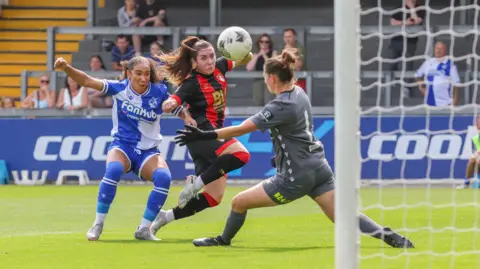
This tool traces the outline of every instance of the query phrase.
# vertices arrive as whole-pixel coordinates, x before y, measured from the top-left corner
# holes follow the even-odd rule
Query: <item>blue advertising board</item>
[[[472,153],[471,137],[477,134],[473,116],[458,116],[454,117],[442,116],[382,116],[382,117],[361,117],[361,135],[362,179],[426,179],[463,178],[467,160]],[[80,169],[86,170],[91,179],[102,179],[104,171],[107,149],[112,139],[109,134],[112,126],[111,119],[0,119],[0,160],[6,160],[9,170],[48,170],[48,180],[54,180],[60,170]],[[262,179],[273,175],[276,171],[270,167],[270,157],[274,156],[268,133],[255,132],[238,138],[251,153],[251,161],[244,167],[229,174],[229,179]],[[166,158],[174,179],[183,179],[186,175],[194,173],[193,163],[185,147],[180,147],[173,142],[175,131],[183,127],[182,120],[171,118],[163,118],[161,124],[164,137],[159,149]],[[325,145],[326,157],[334,168],[334,119],[330,117],[314,117],[315,134]],[[226,120],[226,125],[237,125],[245,119],[232,117]],[[124,179],[137,179],[135,175],[129,174]]]

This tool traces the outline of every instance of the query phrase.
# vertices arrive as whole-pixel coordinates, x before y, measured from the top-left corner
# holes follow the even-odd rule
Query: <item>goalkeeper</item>
[[[462,188],[469,188],[472,179],[474,175],[476,164],[478,164],[477,160],[480,156],[480,134],[478,134],[473,137],[472,138],[472,142],[475,147],[474,151],[476,152],[470,157],[470,158],[467,165],[466,173],[466,177],[463,185],[458,188],[464,189]],[[478,130],[480,130],[480,116],[478,116],[476,120],[477,131]]]
[[[281,55],[267,59],[264,66],[264,79],[269,91],[278,96],[266,105],[262,111],[246,120],[240,125],[208,131],[204,131],[192,126],[186,126],[187,130],[179,130],[180,135],[175,137],[176,143],[183,145],[198,140],[206,140],[225,139],[253,132],[258,129],[264,131],[268,129],[275,149],[275,165],[277,169],[276,175],[236,195],[232,201],[232,208],[223,233],[217,237],[201,238],[193,241],[193,245],[202,247],[219,246],[228,246],[237,233],[242,227],[246,219],[247,211],[252,209],[286,204],[307,195],[318,204],[330,220],[334,221],[334,175],[326,159],[322,143],[313,136],[313,129],[310,99],[300,87],[294,86],[295,81],[294,76],[295,55],[284,49]],[[362,232],[383,241],[394,248],[413,248],[412,242],[389,228],[380,226],[365,215],[359,214],[359,227]]]

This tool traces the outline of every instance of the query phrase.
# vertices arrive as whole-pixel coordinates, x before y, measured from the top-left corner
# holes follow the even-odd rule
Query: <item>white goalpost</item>
[[[457,189],[464,181],[467,163],[473,152],[472,138],[480,133],[476,126],[476,119],[480,114],[479,97],[480,73],[480,0],[421,1],[426,14],[423,24],[417,27],[398,26],[398,32],[388,30],[391,14],[408,9],[381,6],[383,1],[376,1],[379,6],[360,8],[360,0],[335,0],[334,5],[334,52],[335,134],[334,155],[336,180],[335,213],[335,269],[382,268],[480,268],[480,189]],[[454,88],[458,88],[458,104],[440,108],[426,104],[413,74],[424,61],[435,58],[434,49],[435,42],[441,40],[447,47],[446,58],[438,57],[438,63],[426,71],[423,81],[427,83],[427,99],[435,76],[445,76],[444,59],[448,59],[458,70],[460,81],[455,83],[450,72],[450,94],[454,97]],[[390,226],[396,231],[412,240],[416,249],[392,249],[381,242],[369,241],[368,236],[360,236],[358,217],[360,211],[364,212],[381,225]],[[396,60],[386,56],[390,49],[389,45],[394,34],[418,38],[415,54],[406,57],[407,44],[404,38],[403,55],[398,58],[400,68],[394,73],[387,66]],[[376,97],[368,104],[363,104],[369,94]],[[409,89],[413,96],[407,97],[403,89]],[[413,61],[413,67],[405,67],[407,61]],[[480,187],[480,176],[474,186]],[[463,12],[468,13],[468,18],[462,16]],[[397,0],[399,5],[406,0]]]
[[[359,77],[359,69],[360,65],[359,54],[360,49],[358,28],[359,24],[359,0],[335,0],[334,5],[334,26],[335,30],[334,39],[334,91],[335,99],[334,103],[335,121],[335,165],[336,181],[335,210],[335,263],[337,269],[358,269],[358,246],[359,242],[358,227],[357,189],[360,178],[360,159],[359,126],[360,122],[359,113],[360,90]]]

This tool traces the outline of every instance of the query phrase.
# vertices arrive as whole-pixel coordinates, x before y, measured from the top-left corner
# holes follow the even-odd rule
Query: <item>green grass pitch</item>
[[[231,247],[223,248],[196,248],[190,243],[193,238],[218,235],[222,230],[229,211],[231,197],[244,188],[238,187],[228,187],[222,206],[204,211],[191,218],[172,223],[159,233],[160,242],[134,241],[133,234],[143,212],[151,186],[133,186],[121,185],[105,226],[100,242],[88,242],[84,235],[93,222],[97,192],[97,186],[52,186],[30,187],[8,186],[0,187],[0,268],[10,269],[45,268],[139,268],[227,268],[231,269],[264,268],[334,268],[334,227],[313,202],[305,198],[285,206],[249,211],[246,223]],[[428,192],[423,188],[385,188],[381,189],[361,189],[363,207],[378,204],[385,206],[386,210],[374,209],[363,211],[379,223],[397,228],[419,229],[407,232],[417,248],[410,250],[391,249],[382,242],[365,236],[361,237],[361,257],[361,268],[389,269],[412,268],[480,268],[479,235],[476,229],[480,220],[477,191],[471,190],[460,190],[433,188]],[[173,207],[178,196],[179,187],[173,187],[165,208]],[[409,205],[418,204],[415,208],[397,207],[405,201],[409,201]]]

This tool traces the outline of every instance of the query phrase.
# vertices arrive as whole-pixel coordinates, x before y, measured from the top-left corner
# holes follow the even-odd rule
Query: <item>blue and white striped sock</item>
[[[111,162],[107,164],[105,175],[100,184],[97,201],[96,216],[94,225],[98,224],[102,224],[105,220],[107,214],[116,194],[117,186],[124,169],[122,164],[119,162]]]
[[[142,220],[140,224],[140,228],[149,227],[163,206],[167,198],[170,186],[171,176],[170,171],[165,168],[157,168],[152,176],[154,187],[149,196]]]

